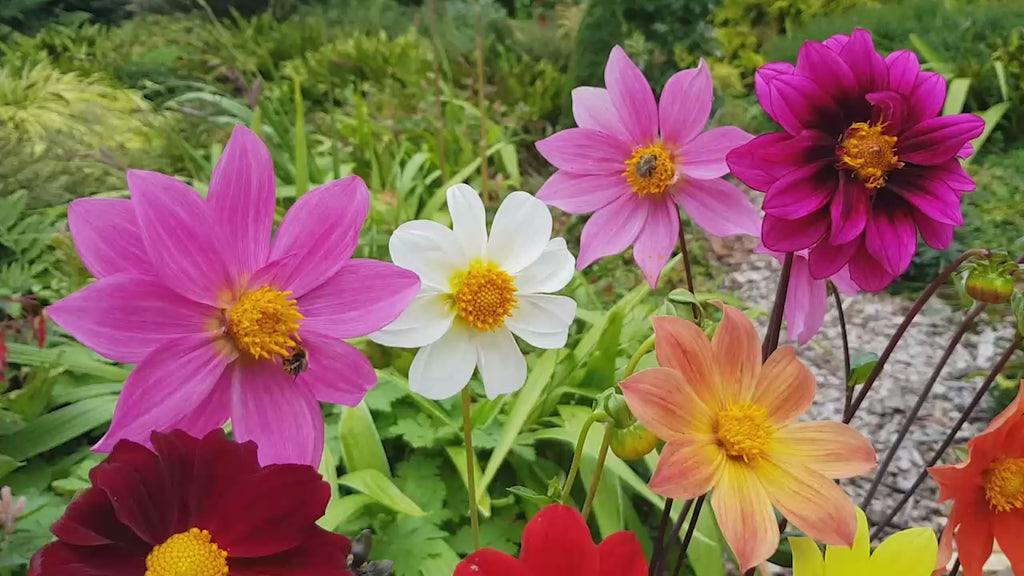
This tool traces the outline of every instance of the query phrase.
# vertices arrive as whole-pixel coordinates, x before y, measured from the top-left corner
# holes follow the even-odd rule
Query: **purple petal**
[[[966,143],[981,135],[985,126],[984,120],[973,114],[957,114],[957,115],[937,117],[921,122],[901,135],[897,143],[897,153],[901,161],[926,165],[937,165],[945,163],[956,155]]]
[[[877,260],[870,253],[862,244],[850,260],[850,275],[853,282],[862,290],[872,292],[881,291],[893,282],[896,276],[890,272]]]
[[[734,176],[749,187],[765,193],[780,178],[791,171],[807,164],[832,158],[834,154],[836,140],[820,132],[814,131],[804,131],[794,138],[784,132],[779,132],[762,135],[730,152],[727,156],[728,165]]]
[[[809,270],[812,276],[818,279],[828,278],[840,272],[847,264],[862,242],[859,238],[854,241],[838,245],[833,245],[830,237],[819,242],[810,250],[808,258]]]
[[[74,244],[83,263],[89,272],[98,278],[120,273],[154,274],[139,227],[135,211],[128,199],[98,198],[81,198],[72,201],[68,208],[68,223]]]
[[[823,323],[827,307],[828,295],[825,281],[813,278],[809,271],[807,260],[801,257],[794,257],[786,299],[784,316],[787,324],[787,333],[790,339],[796,341],[801,345],[806,344],[819,330]]]
[[[580,175],[558,170],[539,189],[536,196],[547,204],[570,214],[585,214],[593,212],[607,205],[626,194],[631,193],[632,189],[623,176],[616,173]]]
[[[137,363],[167,341],[181,336],[196,335],[209,332],[208,324],[221,316],[218,309],[191,300],[172,290],[156,278],[121,274],[104,278],[58,301],[47,308],[48,316],[83,344],[104,357],[123,363]]]
[[[768,249],[778,252],[793,252],[809,248],[819,241],[828,231],[830,218],[828,210],[820,210],[807,216],[792,220],[766,215],[762,225],[762,241]]]
[[[145,445],[149,444],[150,434],[154,431],[168,431],[189,412],[196,409],[208,396],[229,363],[237,356],[232,347],[214,335],[198,334],[171,339],[156,349],[138,364],[127,380],[118,401],[109,430],[93,449],[99,452],[109,452],[119,440],[126,439]]]
[[[649,203],[633,194],[628,194],[595,212],[585,225],[581,233],[580,250],[576,265],[576,270],[582,270],[598,259],[622,252],[633,243],[646,221]]]
[[[308,369],[299,376],[318,401],[349,406],[357,406],[377,381],[376,374],[368,359],[354,346],[336,338],[303,329],[301,333],[302,341],[308,355]]]
[[[887,123],[886,132],[890,134],[897,134],[903,130],[906,125],[907,117],[911,107],[905,97],[895,91],[882,91],[866,94],[867,101],[871,103],[874,108],[872,112],[876,122],[882,122]]]
[[[816,211],[830,202],[837,192],[838,176],[834,167],[830,163],[818,162],[792,171],[781,178],[768,190],[762,207],[766,213],[780,218],[793,219],[805,216]]]
[[[823,41],[822,44],[831,50],[839,54],[843,48],[850,40],[850,36],[842,34],[837,34]]]
[[[660,128],[662,140],[672,145],[680,146],[689,142],[699,135],[710,118],[713,96],[712,78],[708,66],[702,57],[697,67],[680,71],[671,76],[666,83],[661,95],[659,105]]]
[[[954,231],[954,226],[950,224],[939,222],[919,212],[913,214],[915,223],[920,231],[922,238],[927,245],[937,250],[943,250],[948,249],[953,239]]]
[[[975,182],[971,176],[965,171],[962,164],[959,159],[953,158],[942,164],[925,168],[920,167],[916,168],[923,175],[930,179],[942,181],[955,190],[962,192],[966,192],[973,191],[976,186]]]
[[[907,122],[910,127],[926,120],[934,118],[941,112],[947,92],[947,83],[943,76],[934,72],[920,72],[917,77],[913,90],[908,100],[914,104],[908,112]]]
[[[963,224],[963,218],[960,205],[961,195],[943,181],[928,178],[921,170],[913,170],[908,168],[899,178],[892,178],[887,184],[886,188],[893,191],[925,215],[939,222],[959,226]]]
[[[851,33],[850,40],[841,49],[840,56],[848,65],[857,79],[860,89],[864,93],[874,92],[887,89],[888,85],[888,69],[883,58],[875,49],[871,35],[868,31],[858,28]]]
[[[649,207],[646,221],[635,242],[633,254],[634,259],[652,288],[656,288],[661,272],[674,250],[679,234],[679,216],[675,204],[667,197],[660,202],[652,202]]]
[[[678,167],[686,176],[696,179],[716,179],[728,174],[729,168],[726,159],[727,154],[737,147],[747,143],[753,138],[750,134],[736,127],[730,126],[724,126],[712,129],[697,136],[682,147],[680,153],[682,160]]]
[[[973,155],[974,151],[972,142],[967,142],[961,149],[957,154],[957,157],[961,159],[966,159]]]
[[[786,62],[774,62],[763,65],[759,68],[755,75],[755,92],[759,102],[769,117],[778,122],[778,119],[772,107],[772,103],[769,85],[771,81],[778,76],[795,74],[795,66]]]
[[[845,244],[859,237],[865,227],[871,198],[871,194],[861,181],[855,177],[844,174],[840,174],[837,193],[830,206],[831,223],[830,236],[831,242],[838,244]]]
[[[917,231],[910,211],[903,202],[886,195],[881,195],[876,198],[865,229],[865,246],[872,256],[877,260],[894,276],[902,274],[909,265],[916,251],[917,243]]]
[[[653,91],[643,74],[627,55],[620,46],[615,46],[610,53],[605,72],[605,83],[612,103],[633,143],[643,145],[653,142],[658,136],[658,110]]]
[[[323,283],[348,262],[358,242],[361,228],[369,210],[369,192],[361,177],[351,176],[318,187],[301,197],[288,211],[277,231],[270,254],[271,264],[274,268],[272,283],[281,289],[292,291],[292,298],[298,298]]]
[[[232,422],[233,432],[238,442],[255,441],[258,447],[258,456],[261,465],[297,463],[318,467],[322,456],[324,439],[323,419],[319,404],[306,383],[284,372],[281,366],[269,361],[259,362],[237,362],[233,367],[233,393]]]
[[[184,183],[159,173],[131,170],[127,174],[128,185],[143,237],[152,265],[164,283],[188,298],[215,306],[223,306],[237,286],[236,278],[232,276],[222,250],[226,242],[216,226],[205,201]]]
[[[385,327],[399,316],[412,301],[420,290],[420,281],[415,273],[389,263],[367,259],[352,259],[334,275],[298,300],[299,309],[305,318],[302,322],[302,330],[311,330],[337,338],[347,339],[364,336]]]
[[[707,233],[714,236],[723,237],[741,234],[754,236],[758,236],[761,228],[760,214],[757,208],[752,205],[746,195],[733,184],[722,179],[713,180],[683,180],[672,193],[674,199],[691,219]]]
[[[837,272],[837,273],[829,277],[829,279],[835,287],[841,293],[848,296],[856,295],[859,291],[859,287],[853,281],[850,274],[848,265]]]
[[[898,50],[889,54],[885,60],[889,74],[889,90],[911,97],[921,69],[917,55],[911,50]]]
[[[812,80],[797,75],[778,75],[768,83],[768,91],[775,120],[788,132],[795,135],[806,129],[819,129],[828,133],[837,132],[842,128],[837,123],[839,116],[838,108],[832,99]]]
[[[611,135],[586,128],[571,128],[556,133],[549,137],[539,141],[535,145],[540,154],[557,168],[577,174],[621,174],[626,168],[625,162],[632,156],[631,146]]]
[[[584,86],[572,89],[572,110],[578,127],[604,132],[627,141],[629,137],[613,105],[607,90],[603,88],[589,87]]]
[[[857,80],[847,64],[840,58],[838,54],[821,43],[813,42],[805,42],[800,49],[796,66],[796,74],[811,79],[827,94],[835,101],[843,101],[858,90]]]

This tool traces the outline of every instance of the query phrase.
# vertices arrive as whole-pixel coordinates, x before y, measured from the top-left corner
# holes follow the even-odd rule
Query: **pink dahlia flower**
[[[88,347],[114,361],[138,364],[125,383],[108,432],[94,449],[108,453],[121,438],[147,444],[152,431],[180,429],[198,437],[230,420],[238,441],[255,440],[261,462],[319,465],[325,436],[319,401],[355,406],[376,382],[375,372],[361,352],[341,339],[371,334],[399,316],[420,289],[417,276],[390,263],[351,258],[369,207],[369,193],[361,178],[351,177],[325,184],[296,200],[271,239],[275,208],[275,183],[272,162],[265,145],[247,128],[236,129],[213,173],[206,200],[177,179],[153,172],[129,171],[127,177],[131,200],[90,198],[72,201],[68,213],[70,229],[81,259],[98,281],[48,307],[48,316]]]
[[[606,89],[580,86],[572,91],[574,117],[579,127],[564,130],[536,143],[538,151],[559,170],[536,193],[544,202],[572,214],[595,213],[584,226],[576,269],[581,270],[600,258],[619,253],[633,244],[633,257],[653,288],[672,253],[679,233],[678,204],[704,231],[716,236],[759,233],[759,212],[738,188],[721,178],[728,173],[725,154],[752,137],[737,127],[726,126],[704,131],[711,112],[713,93],[710,73],[706,64],[676,73],[667,81],[658,105],[647,79],[618,45],[611,52],[605,71]]]
[[[763,135],[728,153],[728,164],[734,175],[753,189],[765,192],[762,240],[767,248],[781,253],[809,249],[809,269],[815,278],[827,278],[848,264],[852,280],[863,290],[879,291],[907,269],[916,250],[918,230],[926,243],[939,250],[949,247],[955,227],[963,223],[960,207],[961,195],[975,188],[958,159],[971,154],[970,141],[982,133],[985,122],[973,113],[939,117],[946,95],[946,82],[938,73],[922,71],[915,53],[901,49],[884,58],[875,50],[870,33],[859,28],[849,36],[835,36],[822,43],[808,42],[801,48],[796,66],[776,61],[761,68],[756,75],[756,93],[765,112],[785,130]]]

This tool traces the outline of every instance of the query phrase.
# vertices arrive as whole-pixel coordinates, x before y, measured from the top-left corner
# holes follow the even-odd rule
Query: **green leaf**
[[[372,497],[375,501],[399,513],[411,516],[424,516],[424,511],[397,488],[389,477],[374,469],[364,469],[348,473],[337,480],[340,484]]]
[[[477,507],[484,516],[490,517],[491,513],[491,502],[489,494],[482,482],[482,476],[479,464],[479,458],[474,457],[474,480],[477,490]],[[451,446],[446,448],[447,453],[458,471],[463,483],[467,488],[467,495],[469,494],[468,489],[468,478],[466,462],[466,451],[465,447],[459,446]],[[468,505],[466,509],[472,509]]]
[[[985,122],[985,127],[982,133],[979,137],[972,141],[974,152],[970,158],[976,157],[978,152],[987,140],[998,123],[1009,109],[1011,104],[1010,102],[999,102],[983,112],[977,113]]]
[[[365,494],[350,494],[331,501],[328,506],[323,516],[316,522],[320,527],[332,531],[347,520],[356,516],[366,507],[373,505],[377,502],[374,498]]]
[[[519,166],[517,150],[516,146],[512,143],[508,143],[499,150],[499,154],[503,165],[509,177],[509,183],[516,186],[521,180],[521,176]]]
[[[24,460],[47,451],[86,433],[110,421],[117,401],[117,395],[95,397],[63,407],[42,416],[30,422],[21,430],[9,436],[0,438],[0,452],[18,460]]]
[[[617,381],[616,374],[616,361],[619,353],[620,341],[623,326],[624,316],[622,309],[613,308],[608,314],[603,329],[593,352],[587,359],[587,367],[579,387],[598,390],[605,390],[615,385]]]
[[[958,77],[951,80],[948,87],[946,99],[943,106],[942,113],[943,116],[953,115],[961,113],[963,110],[971,83],[971,78]]]
[[[0,454],[0,478],[2,478],[12,471],[23,465],[21,462],[4,454]]]
[[[546,494],[541,494],[525,486],[513,486],[506,489],[511,493],[525,500],[533,503],[540,507],[546,506],[557,502],[551,498]]]
[[[82,346],[77,344],[66,345],[50,348],[40,349],[36,346],[13,342],[8,344],[8,352],[7,359],[9,363],[27,366],[61,366],[73,372],[95,376],[109,380],[123,382],[130,373],[128,369],[100,360],[98,356]]]
[[[857,386],[865,383],[870,374],[874,369],[879,357],[876,353],[870,352],[862,352],[851,355],[851,373],[847,385],[851,387]]]
[[[386,454],[371,413],[365,403],[362,402],[355,407],[343,407],[339,425],[343,460],[346,469],[350,472],[365,469],[374,469],[386,476],[391,477],[391,471]]]
[[[107,383],[87,384],[74,386],[62,387],[54,390],[51,396],[52,402],[57,405],[74,403],[79,401],[98,396],[120,393],[124,385],[123,381],[122,382]]]
[[[294,139],[295,151],[295,189],[296,199],[308,192],[309,186],[308,151],[306,140],[306,131],[302,92],[299,77],[293,77],[295,112],[295,135]]]

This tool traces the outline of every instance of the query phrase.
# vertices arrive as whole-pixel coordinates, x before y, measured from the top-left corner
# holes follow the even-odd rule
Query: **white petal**
[[[477,347],[474,341],[473,330],[460,323],[454,323],[449,331],[438,341],[420,350],[414,358],[409,371],[409,386],[412,391],[432,400],[442,400],[455,396],[467,385],[476,367],[477,361]]]
[[[517,294],[517,308],[513,311],[513,315],[505,322],[512,332],[533,346],[546,349],[557,349],[565,345],[570,327],[575,317],[577,305],[573,299],[565,296],[542,294]]]
[[[550,240],[540,256],[516,275],[515,284],[518,291],[525,294],[556,292],[565,287],[572,278],[575,272],[575,259],[569,251],[563,238],[555,238]]]
[[[552,224],[552,217],[548,208],[542,201],[525,192],[517,191],[507,196],[498,209],[491,227],[491,233],[487,246],[487,258],[511,274],[517,273],[536,260],[541,254],[551,238]]]
[[[434,292],[420,292],[398,318],[382,329],[368,336],[371,340],[381,345],[406,348],[418,348],[434,343],[448,331],[452,324],[456,312],[448,307],[445,294]]]
[[[469,261],[460,246],[453,231],[436,222],[427,220],[417,220],[401,224],[390,237],[389,248],[392,260],[396,265],[416,273],[425,285],[434,287],[438,291],[449,291],[449,279],[457,272],[466,268]]]
[[[466,256],[471,260],[483,257],[487,242],[486,219],[485,209],[478,193],[471,187],[465,184],[459,184],[448,188],[447,193],[447,205],[452,218],[454,233]]]
[[[527,364],[512,334],[505,328],[499,328],[494,331],[476,331],[476,345],[478,356],[478,362],[487,397],[493,399],[502,394],[508,394],[519,390],[525,383],[527,372]]]

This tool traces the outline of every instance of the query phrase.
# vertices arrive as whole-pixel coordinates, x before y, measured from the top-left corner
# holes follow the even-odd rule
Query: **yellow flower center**
[[[192,528],[188,531],[173,535],[161,544],[154,547],[146,559],[146,571],[144,576],[227,576],[229,572],[226,552],[213,543],[209,531]]]
[[[304,316],[298,310],[297,300],[287,298],[292,293],[265,287],[256,290],[245,292],[227,312],[227,331],[238,349],[256,359],[289,356],[297,343],[300,323]]]
[[[1024,509],[1024,458],[1000,458],[992,464],[985,474],[985,495],[991,509],[1002,512]]]
[[[717,414],[716,431],[719,446],[724,450],[727,455],[735,459],[740,459],[749,463],[757,460],[765,454],[775,433],[775,429],[768,420],[767,411],[759,405],[748,402],[740,404],[731,404]]]
[[[903,166],[896,153],[897,137],[884,134],[886,123],[872,124],[858,122],[853,124],[847,129],[840,142],[838,149],[838,168],[850,171],[868,188],[875,189],[884,186],[888,173]]]
[[[494,330],[504,324],[506,318],[511,316],[517,302],[514,278],[493,263],[478,261],[473,261],[467,271],[457,273],[451,278],[452,296],[453,304],[460,318],[473,327],[479,330]]]
[[[659,142],[636,150],[625,163],[626,169],[622,174],[632,188],[634,193],[639,196],[663,194],[673,184],[678,180],[678,175],[669,153]]]

